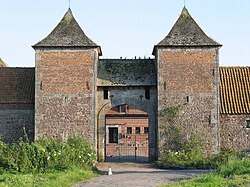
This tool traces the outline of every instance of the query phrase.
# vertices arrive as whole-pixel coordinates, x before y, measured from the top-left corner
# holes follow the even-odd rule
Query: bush
[[[180,147],[178,150],[174,149],[170,149],[167,151],[163,152],[160,158],[158,163],[162,164],[175,165],[182,165],[195,167],[200,166],[206,165],[207,164],[207,160],[206,159],[202,153],[203,143],[202,139],[197,135],[193,133],[192,133],[189,139],[190,140],[187,140],[181,144],[180,143]]]
[[[238,157],[236,151],[235,151],[231,149],[223,149],[225,150],[221,150],[220,153],[217,154],[210,157],[208,162],[210,166],[218,167],[224,164],[227,164],[230,160],[237,159]]]
[[[227,164],[222,165],[218,168],[217,173],[224,177],[224,178],[229,177],[236,175],[239,175],[250,174],[250,159],[248,158],[238,159],[236,158],[232,160],[229,160]]]
[[[0,170],[6,170],[14,172],[28,173],[33,172],[43,172],[51,170],[55,170],[60,171],[77,167],[83,168],[88,167],[93,167],[93,161],[96,160],[96,156],[89,143],[79,138],[76,137],[68,139],[67,141],[61,141],[50,139],[44,139],[34,142],[29,143],[25,143],[22,141],[16,144],[10,145],[0,142]]]

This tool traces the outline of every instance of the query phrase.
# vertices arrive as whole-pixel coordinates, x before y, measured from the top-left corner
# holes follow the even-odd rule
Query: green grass
[[[239,187],[237,186],[249,187],[250,185],[250,159],[248,158],[242,159],[244,160],[237,159],[229,161],[228,163],[219,167],[217,171],[212,173],[208,174],[189,180],[182,181],[168,185],[166,186],[171,187]]]
[[[88,180],[94,177],[99,176],[99,174],[94,172],[89,169],[90,170],[86,170],[75,168],[71,170],[62,171],[58,171],[49,173],[29,174],[14,174],[6,173],[6,172],[1,175],[0,176],[0,187],[56,187],[60,186],[61,187],[66,187],[71,186],[76,183]]]

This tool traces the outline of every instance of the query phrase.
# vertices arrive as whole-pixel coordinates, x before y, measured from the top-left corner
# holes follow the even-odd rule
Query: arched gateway
[[[143,161],[153,161],[157,158],[157,121],[156,123],[157,115],[157,93],[156,84],[155,61],[151,59],[138,59],[134,60],[130,59],[100,59],[98,66],[97,93],[97,106],[96,110],[97,120],[97,147],[98,157],[100,161],[107,160],[114,156],[119,156],[119,159],[123,159],[127,156],[136,160],[135,156],[139,154],[138,145],[139,142],[136,143],[135,137],[136,127],[123,125],[123,128],[117,124],[122,124],[124,120],[128,120],[128,118],[133,116],[129,111],[127,115],[124,107],[133,108],[141,112],[137,113],[143,115],[147,118],[148,133],[147,148],[147,155],[143,156],[147,158]],[[118,141],[111,141],[109,145],[109,128],[110,126],[110,133],[119,133],[120,136]],[[116,125],[110,114],[110,110],[116,110],[117,107],[117,114],[119,117],[116,121]],[[130,141],[126,138],[128,133],[123,131],[129,131],[129,138],[134,140]],[[112,151],[111,144],[113,145],[117,144],[114,149],[118,152]],[[134,149],[132,154],[132,150],[125,150],[125,145],[128,146],[128,144],[131,146],[126,149]],[[143,126],[136,126],[140,128],[143,133],[144,131]],[[118,112],[118,108],[123,111]],[[132,127],[131,131],[128,127]],[[139,134],[137,131],[137,135],[139,138]],[[122,143],[124,146],[120,147]],[[140,159],[136,161],[142,161]]]
[[[156,115],[154,103],[148,100],[144,100],[129,98],[123,98],[122,94],[120,99],[114,100],[110,100],[101,107],[98,113],[97,129],[98,145],[98,156],[100,161],[136,161],[141,162],[154,161],[157,156],[157,146]],[[122,111],[125,109],[126,111]]]

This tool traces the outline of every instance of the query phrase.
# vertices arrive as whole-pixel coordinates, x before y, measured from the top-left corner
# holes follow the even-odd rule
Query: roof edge
[[[170,48],[206,48],[204,47],[211,48],[220,48],[224,45],[219,44],[217,45],[157,45],[159,44],[155,45],[154,46],[152,54],[153,55],[155,56],[157,48],[167,48],[165,49]]]

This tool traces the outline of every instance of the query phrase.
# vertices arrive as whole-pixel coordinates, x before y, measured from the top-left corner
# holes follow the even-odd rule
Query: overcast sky
[[[129,58],[150,56],[154,46],[166,36],[178,18],[184,5],[184,0],[71,0],[71,8],[76,19],[88,37],[101,46],[103,53],[103,58],[116,58],[125,57]],[[0,41],[0,56],[10,67],[35,67],[34,51],[31,46],[41,40],[49,34],[62,18],[69,6],[68,0],[1,0],[0,7],[1,28]],[[250,0],[186,0],[186,6],[192,16],[208,36],[223,45],[220,51],[220,66],[250,66]]]

